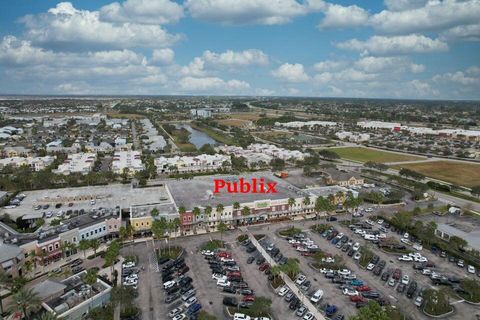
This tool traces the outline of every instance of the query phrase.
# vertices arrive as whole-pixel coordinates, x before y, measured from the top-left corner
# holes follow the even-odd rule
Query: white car
[[[197,298],[194,296],[192,297],[190,297],[186,302],[185,300],[184,306],[185,308],[189,308],[189,307],[197,302]]]
[[[361,256],[360,252],[356,252],[353,257],[354,260],[359,260]]]
[[[299,245],[296,249],[297,251],[304,252],[308,252],[308,249],[304,247],[300,246]]]
[[[306,280],[307,279],[305,275],[301,274],[297,276],[295,283],[298,285],[302,285]]]
[[[369,271],[373,270],[375,268],[375,264],[371,263],[369,263],[366,269]]]
[[[358,251],[360,247],[360,245],[357,241],[353,246],[352,248],[354,251]]]
[[[351,271],[347,269],[340,269],[342,270],[338,270],[337,273],[339,275],[343,276],[350,275],[351,273]]]
[[[175,315],[172,319],[173,320],[184,320],[186,317],[186,315],[182,313],[182,314]]]
[[[423,302],[423,298],[421,296],[417,296],[414,301],[415,306],[420,307],[422,306]]]
[[[310,245],[308,245],[307,248],[310,249],[318,249],[319,248],[318,245],[314,244]]]
[[[135,262],[131,261],[127,262],[126,262],[122,264],[122,267],[125,268],[132,268],[136,266]]]
[[[365,211],[366,212],[368,213],[373,212],[373,208],[369,207],[370,208],[366,208]]]
[[[290,244],[298,244],[301,242],[294,239],[292,239],[287,242]]]
[[[410,245],[413,243],[407,238],[402,238],[399,240],[403,243],[408,244],[406,245]]]
[[[320,268],[320,272],[323,274],[330,273],[332,273],[335,272],[331,269],[322,268],[321,270]]]
[[[428,260],[427,258],[422,256],[423,257],[414,257],[414,261],[417,262],[422,262],[420,263],[427,262]]]
[[[423,269],[422,272],[423,275],[430,275],[432,274],[432,270],[428,269]]]
[[[177,283],[174,281],[168,281],[164,283],[163,284],[164,289],[168,289],[174,286]]]
[[[134,286],[138,284],[138,280],[134,279],[126,279],[123,283],[124,286]]]
[[[365,240],[374,241],[378,239],[379,238],[375,235],[369,234],[365,234],[364,237]]]
[[[404,275],[402,278],[401,282],[406,285],[410,284],[409,283],[409,277],[408,275]]]
[[[474,266],[472,265],[468,265],[467,270],[469,273],[474,274],[476,273],[476,270]]]
[[[327,258],[322,258],[321,262],[322,260],[322,262],[331,263],[335,263],[335,259],[331,257],[325,257]]]
[[[304,315],[303,320],[313,320],[315,319],[314,315],[310,312],[308,312]]]
[[[202,250],[201,253],[202,255],[207,256],[212,256],[216,254],[212,251],[208,250]]]
[[[213,273],[212,275],[212,279],[217,281],[220,280],[226,280],[227,278],[227,276],[222,274],[217,273]]]
[[[50,211],[46,213],[45,217],[47,218],[51,218],[53,216],[53,212]]]
[[[251,320],[250,316],[240,313],[235,313],[234,316],[233,320]]]
[[[278,291],[278,295],[281,297],[285,296],[290,290],[288,287],[283,287]]]
[[[224,287],[229,287],[231,284],[231,282],[226,279],[221,279],[217,281],[217,286]]]
[[[383,219],[379,219],[377,222],[377,224],[382,225],[384,221]]]
[[[253,320],[270,320],[270,318],[266,317],[257,317],[253,318]]]
[[[392,287],[394,287],[396,283],[395,279],[391,278],[390,278],[388,282],[388,285]]]
[[[172,310],[168,313],[168,316],[171,318],[175,317],[175,316],[180,314],[183,310],[181,307],[178,307]]]
[[[370,225],[373,226],[374,224],[375,223],[370,220],[368,218],[365,222]],[[368,212],[370,211],[367,211],[367,209],[364,211]]]
[[[409,262],[413,261],[413,258],[412,257],[407,255],[402,255],[404,256],[398,257],[399,262],[400,261],[404,261]]]
[[[355,296],[359,295],[358,291],[350,288],[344,288],[343,290],[343,294],[346,295],[351,296]]]
[[[409,239],[409,234],[407,233],[406,233],[402,236],[404,237],[402,238]]]

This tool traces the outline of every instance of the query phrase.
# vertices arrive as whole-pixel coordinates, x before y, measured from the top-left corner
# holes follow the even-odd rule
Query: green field
[[[405,168],[413,170],[422,174],[428,177],[452,183],[458,185],[469,187],[480,184],[480,164],[469,163],[465,162],[441,161],[432,161],[434,162],[412,163],[394,166],[396,169]]]
[[[351,160],[361,162],[365,162],[372,161],[380,163],[397,162],[417,160],[426,159],[422,157],[396,153],[386,151],[370,149],[361,147],[342,147],[340,148],[332,148],[328,150],[332,151],[336,153],[343,159]]]

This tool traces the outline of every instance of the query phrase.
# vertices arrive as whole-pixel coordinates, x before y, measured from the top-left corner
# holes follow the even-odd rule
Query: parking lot
[[[427,319],[415,305],[412,299],[407,298],[406,294],[397,292],[395,287],[391,287],[370,271],[360,267],[358,263],[320,235],[309,228],[316,221],[303,221],[305,222],[283,223],[248,227],[248,231],[254,234],[266,234],[265,242],[274,243],[284,256],[298,259],[301,271],[311,283],[309,294],[320,288],[324,291],[324,297],[317,306],[322,310],[326,304],[335,304],[338,309],[337,314],[343,314],[347,319],[358,311],[354,304],[333,282],[311,266],[312,258],[302,255],[283,238],[279,236],[277,232],[293,225],[300,229],[325,252],[342,255],[347,268],[373,290],[378,292],[393,305],[398,307],[412,319]],[[213,279],[208,262],[200,252],[201,245],[213,238],[219,238],[219,234],[206,234],[196,236],[177,238],[174,245],[182,246],[186,250],[185,263],[191,268],[187,274],[192,277],[197,297],[204,310],[220,319],[227,319],[222,303],[224,297],[231,296],[240,301],[242,296],[222,292]],[[161,273],[154,256],[152,242],[135,245],[132,249],[124,248],[124,254],[135,253],[139,258],[139,267],[144,266],[145,270],[140,272],[138,288],[139,296],[137,300],[142,313],[142,319],[169,319],[166,314],[179,304],[173,303],[168,305],[164,303],[166,295],[162,288]],[[266,275],[258,270],[259,266],[255,263],[248,264],[247,259],[251,256],[258,256],[258,252],[246,253],[245,248],[235,240],[244,231],[239,230],[223,234],[227,249],[240,268],[243,279],[254,292],[257,297],[262,296],[272,300],[272,318],[277,319],[296,319],[293,311],[288,308],[289,303],[285,302],[283,297],[279,297],[270,286]],[[403,274],[408,274],[411,281],[415,280],[419,287],[429,288],[433,286],[430,278],[413,269],[412,263],[399,261],[396,256],[374,249],[379,258],[387,262],[384,270],[400,268]],[[434,263],[436,272],[462,277],[467,276],[467,272],[424,250],[421,254]],[[471,319],[475,314],[480,313],[480,309],[451,298],[456,307],[456,313],[448,319]],[[362,246],[366,246],[367,242],[346,226],[333,222],[334,227]]]

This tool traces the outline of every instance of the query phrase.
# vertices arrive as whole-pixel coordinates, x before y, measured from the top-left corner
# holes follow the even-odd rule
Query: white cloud
[[[270,25],[288,23],[295,17],[304,15],[310,12],[319,11],[325,7],[325,3],[321,0],[308,0],[303,2],[299,2],[295,0],[277,0],[273,1],[257,0],[186,0],[184,4],[190,14],[193,18],[205,21],[226,24],[240,25],[251,24],[259,24]]]
[[[403,57],[374,57],[370,56],[368,57],[364,57],[355,62],[355,67],[359,69],[369,73],[388,72],[400,72],[409,71],[413,73],[417,73],[425,71],[425,66],[417,64],[410,62],[407,58]]]
[[[262,51],[257,49],[249,49],[243,51],[235,52],[237,51],[228,50],[222,53],[217,53],[209,51],[208,50],[203,53],[202,58],[204,61],[213,67],[234,67],[236,68],[241,67],[245,67],[251,65],[266,65],[269,63],[269,59],[267,55]]]
[[[309,81],[309,76],[305,72],[303,64],[295,64],[283,63],[280,67],[273,71],[272,70],[272,75],[278,78],[287,82],[297,83]]]
[[[386,7],[391,11],[400,11],[409,10],[422,7],[429,1],[427,0],[385,0],[384,2]]]
[[[199,57],[195,57],[192,62],[190,62],[187,66],[183,66],[180,70],[180,73],[185,76],[189,76],[202,77],[206,75],[206,71],[204,69],[204,64],[205,66],[204,60]]]
[[[321,23],[319,24],[319,28],[339,28],[361,26],[367,24],[369,17],[369,15],[367,11],[355,5],[347,6],[343,6],[335,4],[329,4],[324,12],[325,16]]]
[[[334,74],[333,74],[329,72],[324,72],[314,76],[314,81],[319,84],[325,84],[331,82],[334,78]]]
[[[405,34],[432,31],[440,31],[458,26],[478,23],[480,15],[480,0],[474,0],[458,1],[454,0],[430,0],[423,7],[418,7],[419,3],[410,9],[399,11],[393,11],[385,10],[371,17],[371,23],[376,30],[383,33],[394,34]],[[416,3],[411,1],[401,1],[409,4]]]
[[[20,20],[26,27],[25,37],[34,43],[53,48],[67,50],[86,50],[104,48],[118,48],[149,47],[158,48],[170,46],[182,37],[168,33],[158,25],[144,25],[132,23],[110,23],[99,20],[99,11],[77,10],[70,2],[61,2],[54,8],[49,9],[47,13],[43,13],[35,15],[27,15]]]
[[[459,84],[466,86],[473,86],[480,87],[480,80],[479,73],[474,72],[476,71],[475,67],[469,69],[465,72],[461,71],[436,75],[432,79],[436,82],[451,82]]]
[[[271,96],[275,94],[275,90],[260,88],[255,90],[256,94],[256,95],[261,96]]]
[[[326,60],[317,63],[313,65],[314,69],[318,72],[331,71],[342,69],[349,63],[345,61],[338,61]]]
[[[336,44],[337,47],[348,50],[359,51],[364,55],[402,55],[412,53],[422,53],[439,52],[448,50],[448,45],[445,43],[437,39],[432,39],[422,35],[410,34],[412,35],[387,37],[383,36],[374,36],[365,41],[354,39]]]
[[[172,49],[168,48],[163,48],[165,49],[157,49],[153,50],[151,59],[150,60],[151,62],[156,63],[163,65],[168,65],[173,63],[175,57],[175,53]]]
[[[183,7],[175,2],[167,0],[127,0],[122,3],[114,2],[100,8],[100,20],[109,22],[124,23],[126,22],[142,24],[151,24],[155,25],[173,23],[178,22],[183,16]]]
[[[247,82],[238,80],[230,80],[226,81],[220,78],[216,77],[204,77],[200,78],[190,77],[186,77],[179,80],[179,84],[181,89],[185,91],[206,91],[221,92],[225,90],[229,92],[241,92],[246,90],[250,88],[250,86]]]
[[[424,82],[416,79],[408,82],[407,85],[413,92],[414,95],[421,97],[428,97],[437,96],[439,95],[439,91],[431,87],[430,83]]]
[[[440,34],[440,38],[445,40],[468,41],[480,41],[480,24],[473,24],[471,25],[465,25],[459,26],[449,29],[445,31]]]

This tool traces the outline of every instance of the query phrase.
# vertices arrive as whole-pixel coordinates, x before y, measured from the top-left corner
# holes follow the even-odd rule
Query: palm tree
[[[195,207],[192,209],[192,213],[195,219],[195,223],[200,220],[199,218],[201,214],[201,211],[199,207]],[[196,226],[194,228],[196,233]]]
[[[217,228],[221,235],[221,241],[223,244],[223,233],[228,230],[228,227],[222,220],[217,227]]]
[[[122,311],[131,306],[132,306],[135,295],[134,289],[130,287],[118,286],[117,286],[112,289],[111,294],[111,300],[114,306],[120,305]]]
[[[37,294],[32,288],[22,288],[12,296],[11,307],[11,311],[15,312],[17,311],[21,311],[24,317],[24,318],[28,320],[31,312],[38,309],[41,304],[41,302]]]
[[[82,239],[79,243],[79,249],[83,251],[84,255],[84,260],[86,257],[86,249],[87,251],[90,247],[90,241],[86,239]]]
[[[207,206],[204,208],[204,212],[205,218],[211,218],[211,214],[213,209],[212,208],[211,206]],[[207,229],[208,228],[208,224],[206,224]]]
[[[99,247],[100,247],[100,243],[98,239],[93,239],[89,241],[90,247],[91,248],[94,250],[94,256],[96,256],[96,253]]]
[[[244,206],[242,210],[242,215],[249,215],[250,213],[250,208],[248,206]]]
[[[182,215],[186,213],[186,208],[184,206],[180,206],[178,209],[179,214]]]
[[[86,274],[84,275],[84,279],[85,283],[91,285],[89,286],[93,286],[97,281],[98,275],[98,271],[95,269],[88,269]]]
[[[151,213],[152,218],[153,217],[157,217],[159,214],[159,210],[157,208],[153,208],[150,213]]]
[[[240,203],[238,202],[234,202],[233,205],[233,209],[237,210],[240,209]]]
[[[45,312],[40,316],[39,320],[56,320],[59,318],[56,315],[50,312]]]
[[[296,201],[294,198],[289,198],[288,201],[288,206],[291,208],[295,205]]]

